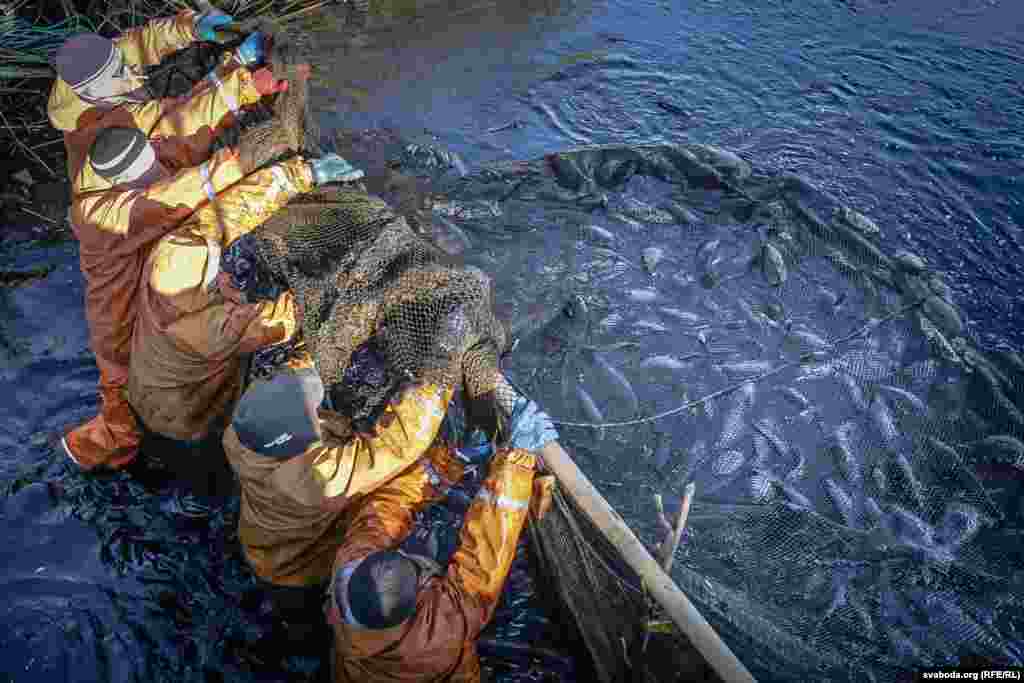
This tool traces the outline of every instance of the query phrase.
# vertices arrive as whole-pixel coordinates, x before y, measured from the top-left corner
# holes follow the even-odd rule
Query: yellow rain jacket
[[[206,159],[211,142],[221,128],[231,125],[240,108],[257,102],[260,98],[248,69],[238,66],[232,56],[226,56],[213,75],[195,86],[190,94],[181,98],[170,98],[118,105],[112,108],[100,107],[81,98],[68,84],[58,77],[53,85],[48,104],[48,113],[52,125],[63,132],[67,154],[68,171],[73,199],[81,193],[104,189],[105,183],[92,170],[86,158],[93,141],[101,130],[114,126],[136,127],[148,133],[151,139],[162,140],[174,147],[174,156],[180,160],[179,167],[195,166]],[[173,17],[154,20],[142,27],[126,32],[112,41],[121,50],[126,64],[144,66],[158,64],[165,57],[189,45],[197,39],[194,27],[195,12],[184,11]]]
[[[226,430],[223,441],[226,455],[241,481],[241,505],[238,535],[250,564],[258,577],[273,584],[291,586],[318,586],[328,581],[336,553],[345,536],[342,520],[350,502],[361,499],[408,469],[428,478],[432,472],[450,485],[462,477],[462,466],[438,435],[452,391],[427,384],[412,386],[400,393],[384,410],[370,434],[351,433],[341,415],[321,408],[319,414],[322,437],[300,455],[282,461],[251,450],[241,443],[233,425]]]
[[[333,598],[327,602],[327,615],[336,635],[332,674],[338,683],[394,682],[403,681],[432,682],[436,681],[473,682],[480,680],[480,668],[475,641],[492,616],[516,551],[517,542],[531,506],[532,489],[551,492],[552,477],[534,479],[535,455],[523,450],[502,450],[492,459],[488,475],[466,515],[458,545],[445,574],[429,579],[417,596],[416,613],[406,621],[389,629],[360,629],[345,622]],[[397,546],[411,531],[414,514],[430,495],[437,499],[439,492],[429,484],[428,476],[413,468],[354,505],[345,523],[346,534],[335,560],[334,571],[347,569],[370,554]]]
[[[297,327],[294,301],[289,292],[272,302],[242,304],[226,299],[215,284],[220,252],[234,240],[259,226],[296,195],[313,189],[309,165],[297,157],[250,174],[192,214],[187,221],[153,247],[142,268],[137,317],[132,339],[127,398],[148,429],[175,439],[192,441],[204,438],[218,418],[228,415],[241,390],[240,355],[289,339]]]

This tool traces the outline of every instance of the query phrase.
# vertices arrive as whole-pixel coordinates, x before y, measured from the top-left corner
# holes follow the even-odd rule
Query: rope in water
[[[744,385],[758,382],[804,363],[825,361],[817,357],[815,351],[802,354],[796,361],[790,361],[751,378],[736,383],[676,407],[651,416],[620,422],[586,423],[551,420],[555,425],[596,429],[611,427],[627,427],[648,423],[680,413],[736,391]],[[830,345],[834,347],[861,336],[867,331],[920,306],[931,297],[927,296],[907,305],[876,320],[868,322],[850,333],[831,342]]]

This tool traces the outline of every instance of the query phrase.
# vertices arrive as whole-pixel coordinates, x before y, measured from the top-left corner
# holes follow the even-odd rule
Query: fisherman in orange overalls
[[[123,393],[128,376],[130,339],[135,319],[135,298],[146,250],[209,198],[216,193],[245,175],[231,153],[208,160],[211,145],[219,131],[233,124],[240,109],[287,87],[266,69],[250,72],[263,58],[263,35],[253,33],[184,98],[152,99],[144,88],[140,70],[199,39],[214,40],[217,27],[231,21],[231,17],[217,12],[198,15],[187,10],[171,18],[158,19],[111,40],[92,34],[80,34],[68,40],[56,55],[58,76],[51,92],[48,108],[51,123],[65,135],[72,204],[69,217],[80,246],[80,261],[86,284],[85,302],[92,347],[100,373],[101,410],[98,416],[62,437],[63,450],[85,471],[100,466],[118,469],[134,460],[141,436]],[[138,128],[152,141],[153,154],[168,171],[188,170],[171,182],[148,189],[146,178],[139,178],[131,186],[117,189],[89,161],[89,152],[98,133],[110,127]]]

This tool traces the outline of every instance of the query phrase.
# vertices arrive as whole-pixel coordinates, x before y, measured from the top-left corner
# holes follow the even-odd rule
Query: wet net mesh
[[[654,514],[653,494],[675,501],[687,483],[696,483],[696,496],[671,576],[759,680],[898,680],[916,667],[976,663],[1021,665],[1021,592],[1024,568],[1018,542],[1024,522],[1024,361],[1014,349],[982,349],[963,319],[950,286],[917,255],[888,249],[882,226],[795,176],[757,171],[733,153],[703,144],[581,148],[530,162],[497,164],[459,178],[430,167],[429,220],[416,231],[389,204],[357,187],[332,187],[298,198],[249,238],[271,281],[294,292],[301,308],[303,336],[327,385],[363,386],[351,414],[370,417],[392,385],[353,377],[371,350],[395,378],[473,384],[471,395],[495,398],[495,361],[510,346],[503,371],[557,419],[565,447],[611,504],[652,548],[663,536]],[[681,632],[664,619],[624,560],[561,493],[548,516],[530,530],[534,551],[560,610],[578,629],[600,679],[699,680],[710,675]],[[400,147],[395,163],[414,175],[429,150]],[[510,320],[508,335],[497,316]]]
[[[653,548],[663,534],[655,522],[654,493],[675,501],[688,482],[696,483],[696,497],[671,575],[746,665],[760,680],[897,680],[922,666],[1021,664],[1019,597],[1024,574],[1017,539],[1022,523],[1024,365],[1014,349],[983,349],[975,342],[946,281],[915,254],[888,249],[880,225],[795,176],[758,172],[735,154],[702,144],[583,148],[531,162],[494,165],[466,178],[443,177],[436,182],[433,225],[495,276],[498,308],[510,317],[514,352],[505,364],[510,376],[558,419],[565,446],[613,506]],[[606,673],[627,667],[637,628],[650,621],[637,580],[569,506],[540,542],[566,603]]]

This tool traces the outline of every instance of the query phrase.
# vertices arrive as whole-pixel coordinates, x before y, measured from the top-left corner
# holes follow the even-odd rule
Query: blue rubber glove
[[[308,162],[312,171],[314,184],[319,185],[332,182],[351,182],[364,177],[364,172],[356,168],[340,156],[332,153],[318,159],[313,159]]]
[[[229,24],[234,21],[233,17],[229,15],[216,10],[212,10],[197,16],[195,25],[197,34],[200,40],[211,42],[218,42],[218,36],[216,31],[217,27]]]
[[[510,433],[509,447],[535,452],[545,445],[558,439],[558,434],[549,415],[540,409],[537,403],[524,397],[520,397],[517,401],[510,420],[509,429]]]
[[[254,32],[250,34],[236,50],[236,57],[243,65],[252,66],[263,61],[265,54],[264,44],[265,38],[261,32]]]
[[[495,453],[493,443],[489,440],[484,432],[478,429],[475,429],[465,436],[461,444],[456,450],[457,456],[464,462],[471,465],[483,465],[489,462]]]

